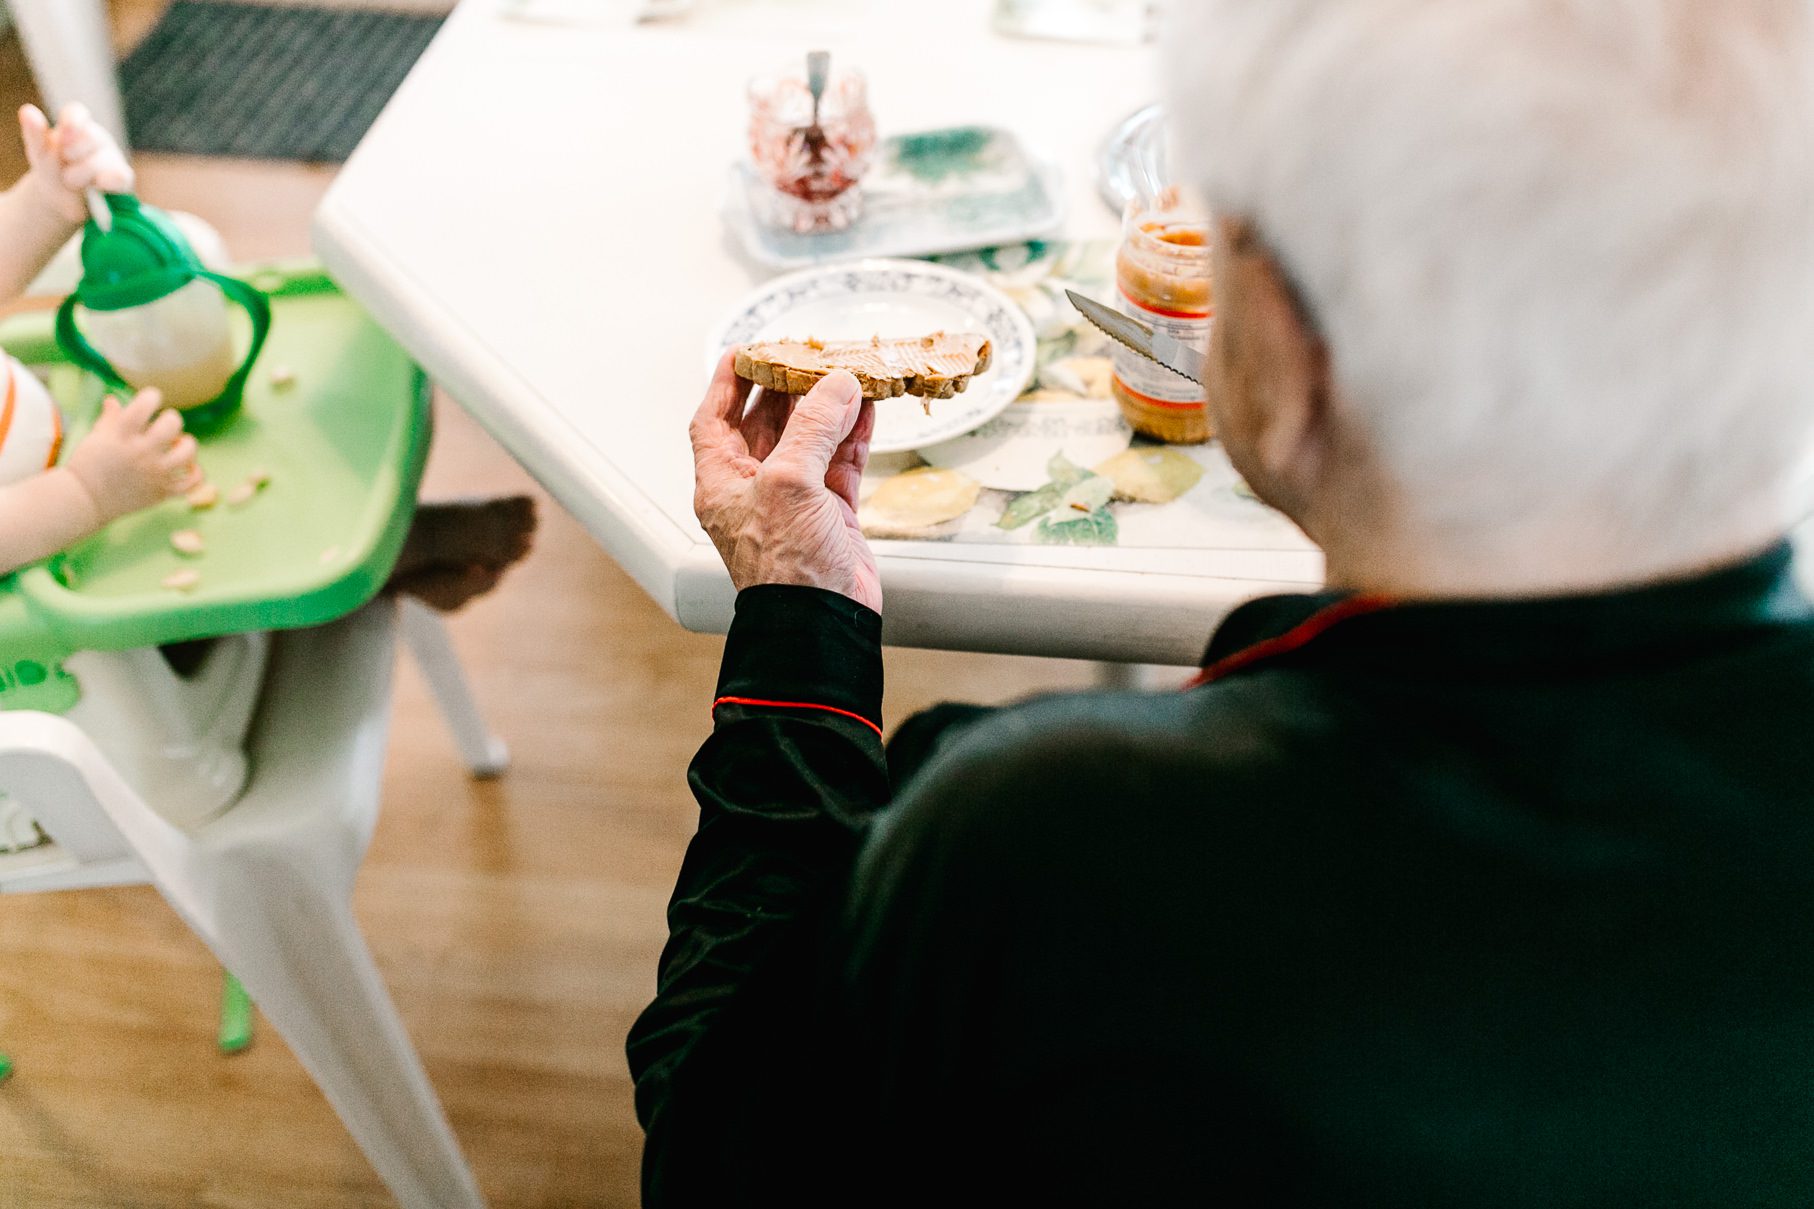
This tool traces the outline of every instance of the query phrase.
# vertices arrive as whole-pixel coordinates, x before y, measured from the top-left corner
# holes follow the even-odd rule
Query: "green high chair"
[[[402,350],[311,264],[255,269],[248,280],[271,299],[273,318],[263,365],[294,372],[253,374],[244,384],[244,408],[204,441],[198,460],[216,485],[260,484],[243,499],[198,512],[180,498],[119,522],[58,556],[0,581],[0,787],[36,819],[49,842],[0,858],[0,893],[150,882],[229,970],[218,1041],[229,1051],[248,1041],[253,1000],[310,1072],[401,1205],[482,1206],[475,1182],[350,911],[351,884],[376,822],[395,645],[400,637],[418,657],[475,774],[500,772],[507,755],[478,719],[440,620],[420,606],[378,597],[408,529],[428,442],[428,383]],[[71,446],[99,405],[102,383],[64,358],[45,314],[0,324],[0,344],[27,365],[49,367],[49,387],[71,421]],[[185,723],[184,706],[239,677],[254,677],[256,692],[213,694],[243,746],[215,745],[222,718]],[[169,538],[180,528],[200,532],[206,549],[200,559],[177,552]],[[210,639],[180,672],[166,649]],[[150,755],[128,741],[143,727],[161,728]],[[192,587],[165,586],[173,570],[198,571]]]

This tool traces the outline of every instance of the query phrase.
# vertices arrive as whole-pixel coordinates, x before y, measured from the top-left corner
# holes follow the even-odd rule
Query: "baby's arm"
[[[99,512],[81,482],[67,466],[61,466],[0,489],[0,573],[9,572],[54,554],[102,527]]]
[[[93,429],[62,465],[0,490],[0,575],[54,554],[118,518],[188,490],[200,480],[194,437],[184,434],[179,413],[158,410],[162,400],[155,390],[141,391],[126,407],[109,397]]]
[[[92,186],[107,192],[131,191],[134,176],[114,138],[78,103],[64,107],[54,130],[42,112],[30,104],[21,108],[18,121],[31,169],[0,197],[0,302],[16,298],[81,224],[87,209],[82,190]]]

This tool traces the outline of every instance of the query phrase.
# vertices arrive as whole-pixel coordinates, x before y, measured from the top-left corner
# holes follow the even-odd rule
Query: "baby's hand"
[[[197,446],[194,438],[183,432],[181,416],[175,411],[159,411],[163,399],[155,389],[141,390],[126,407],[109,395],[94,427],[70,455],[66,465],[86,490],[103,524],[155,504],[170,496],[184,492],[201,482],[201,471],[194,461]]]
[[[96,122],[83,104],[73,103],[63,108],[54,130],[42,110],[27,103],[19,112],[21,132],[30,167],[27,180],[52,211],[67,221],[80,223],[87,211],[82,191],[91,186],[106,192],[130,192],[134,185],[134,174],[113,136]]]

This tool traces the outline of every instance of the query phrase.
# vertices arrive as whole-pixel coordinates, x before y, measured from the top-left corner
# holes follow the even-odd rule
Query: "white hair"
[[[1423,525],[1459,534],[1500,524],[1595,525],[1623,540],[1699,550],[1742,513],[1788,527],[1805,509],[1800,480],[1814,422],[1814,0],[1178,0],[1168,56],[1175,160],[1217,213],[1249,219],[1280,261],[1330,350],[1337,388],[1374,452]]]

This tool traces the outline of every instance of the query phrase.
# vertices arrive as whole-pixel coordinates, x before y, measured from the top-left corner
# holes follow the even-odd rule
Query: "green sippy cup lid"
[[[112,225],[105,231],[91,217],[85,226],[80,255],[84,273],[75,293],[76,301],[91,311],[114,311],[151,303],[172,293],[203,274],[203,267],[188,241],[165,212],[141,203],[133,194],[105,194]]]

